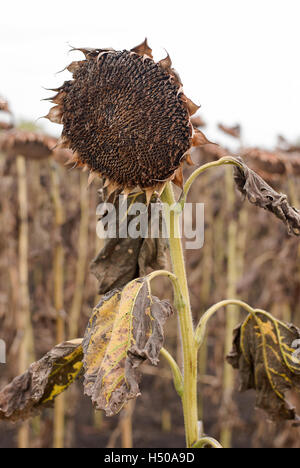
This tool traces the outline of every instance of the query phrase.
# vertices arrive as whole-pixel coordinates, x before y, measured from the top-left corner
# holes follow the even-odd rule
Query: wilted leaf
[[[240,192],[247,197],[250,202],[271,212],[285,223],[290,234],[300,235],[300,211],[290,206],[286,195],[278,193],[273,189],[258,175],[244,164],[242,160],[238,159],[242,166],[243,167],[235,167],[235,181]]]
[[[134,279],[146,275],[149,269],[164,269],[166,266],[166,256],[167,244],[166,239],[161,237],[155,238],[147,238],[139,237],[135,239],[128,236],[121,238],[118,233],[122,231],[122,225],[120,225],[115,238],[110,239],[106,239],[104,247],[91,264],[91,270],[99,282],[99,294],[105,294],[114,289],[121,288]],[[129,214],[121,223],[127,223],[126,229],[134,217]],[[133,199],[139,203],[145,203],[145,195],[144,194]],[[115,204],[118,220],[119,200],[118,198]],[[149,224],[151,224],[150,213],[150,209],[148,218]],[[162,218],[160,218],[160,223],[162,223]]]
[[[69,387],[75,380],[78,376],[83,366],[82,362],[83,354],[81,344],[81,340],[70,341],[63,343],[55,347],[40,360],[32,364],[29,368],[26,373],[16,378],[0,392],[0,419],[15,421],[33,416],[43,408],[51,406],[55,398]]]
[[[172,312],[172,306],[166,301],[161,301],[151,295],[147,278],[132,281],[122,291],[116,290],[109,293],[104,297],[94,311],[85,334],[83,345],[84,353],[85,381],[85,393],[91,397],[96,409],[104,409],[108,416],[118,413],[127,401],[140,395],[139,384],[139,377],[136,369],[147,359],[155,366],[158,362],[158,357],[164,340],[163,329],[166,320]]]
[[[285,399],[285,392],[293,388],[300,390],[300,362],[295,356],[295,348],[291,346],[300,339],[300,330],[294,326],[280,321],[261,311],[257,311],[254,316],[250,315],[234,332],[233,349],[227,359],[230,364],[239,371],[241,382],[240,390],[245,391],[249,389],[255,389],[257,393],[256,406],[266,411],[273,420],[298,420],[295,411]]]

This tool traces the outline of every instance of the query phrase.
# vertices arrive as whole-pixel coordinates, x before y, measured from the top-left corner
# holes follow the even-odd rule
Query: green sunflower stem
[[[245,310],[248,314],[255,315],[255,313],[259,311],[269,316],[270,314],[264,311],[261,311],[258,309],[254,309],[246,303],[240,300],[234,299],[227,299],[229,300],[224,300],[214,305],[205,312],[201,318],[196,328],[195,333],[195,339],[196,345],[199,349],[202,345],[205,337],[207,325],[212,316],[222,308],[230,306],[236,306]]]
[[[193,172],[184,185],[183,192],[179,204],[182,208],[186,201],[189,191],[192,185],[198,176],[202,174],[208,170],[216,167],[232,165],[233,166],[242,167],[241,163],[235,158],[231,156],[226,156],[218,160],[208,163],[201,166]]]
[[[187,447],[190,448],[196,443],[199,437],[198,432],[197,384],[197,349],[194,338],[194,332],[187,279],[186,274],[185,264],[179,224],[180,210],[174,210],[170,209],[169,237],[170,251],[173,267],[173,271],[177,278],[180,288],[181,293],[180,297],[175,297],[176,306],[178,310],[183,352],[183,360],[184,368],[182,401],[185,425],[186,441]],[[172,188],[170,183],[168,183],[162,195],[162,201],[171,207],[176,204]]]

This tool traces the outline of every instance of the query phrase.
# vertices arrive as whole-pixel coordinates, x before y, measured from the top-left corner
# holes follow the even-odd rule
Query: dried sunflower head
[[[73,80],[65,82],[57,91],[56,95],[50,100],[57,105],[51,109],[47,117],[53,122],[63,124],[60,146],[70,148],[73,152],[72,164],[79,166],[87,166],[91,172],[91,177],[99,175],[106,180],[105,185],[109,194],[120,188],[126,193],[139,186],[150,195],[156,190],[160,191],[168,179],[182,185],[182,163],[186,160],[191,163],[189,152],[192,146],[199,146],[207,143],[205,136],[191,124],[191,117],[199,108],[184,95],[180,78],[174,69],[169,56],[157,63],[153,60],[152,51],[146,41],[132,50],[116,51],[112,49],[75,49],[84,53],[85,60],[73,62],[66,68],[73,74]]]
[[[14,157],[21,155],[29,159],[44,159],[52,156],[53,149],[57,143],[57,139],[51,137],[43,134],[23,130],[13,129],[0,135],[0,151]]]

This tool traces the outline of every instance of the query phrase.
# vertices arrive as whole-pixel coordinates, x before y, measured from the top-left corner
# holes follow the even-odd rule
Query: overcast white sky
[[[229,125],[240,122],[244,130],[244,139],[247,144],[270,146],[276,143],[276,136],[280,133],[291,139],[300,137],[300,62],[299,57],[300,35],[300,0],[172,0],[117,0],[105,1],[81,0],[21,1],[11,0],[1,2],[0,33],[0,93],[8,98],[14,111],[18,118],[35,119],[48,113],[49,104],[40,100],[50,95],[43,88],[55,87],[71,76],[66,72],[54,75],[77,57],[82,57],[77,52],[69,54],[69,44],[76,46],[105,47],[110,46],[116,49],[131,48],[141,42],[147,36],[157,58],[164,56],[164,47],[170,53],[175,67],[182,77],[186,94],[202,106],[201,114],[210,125],[206,132],[210,139],[220,140],[220,135],[215,129],[215,124],[220,121]],[[58,134],[61,127],[44,121],[43,126],[51,133]]]

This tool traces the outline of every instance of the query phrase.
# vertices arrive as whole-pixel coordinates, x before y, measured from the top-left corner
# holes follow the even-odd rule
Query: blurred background
[[[29,0],[25,2],[13,1],[1,6],[0,29],[0,105],[0,236],[0,338],[7,341],[7,366],[0,365],[0,383],[1,387],[42,356],[60,340],[82,336],[92,309],[99,298],[96,278],[89,272],[89,264],[103,246],[95,233],[99,183],[86,190],[87,174],[65,168],[66,153],[52,149],[61,130],[60,126],[38,119],[49,112],[49,103],[41,100],[52,95],[43,88],[54,88],[70,77],[68,72],[57,73],[74,60],[83,58],[79,52],[69,52],[70,46],[130,49],[147,37],[157,59],[164,57],[168,51],[183,81],[186,94],[202,106],[194,123],[219,147],[209,145],[193,153],[196,165],[215,160],[227,154],[239,154],[276,190],[287,193],[293,206],[300,207],[300,94],[299,90],[300,68],[298,53],[300,34],[298,23],[300,7],[297,1],[235,0],[140,2],[53,1],[42,3]],[[300,325],[300,255],[299,240],[288,236],[284,226],[269,214],[245,203],[234,189],[230,170],[219,169],[201,177],[192,189],[190,200],[205,202],[206,217],[205,246],[201,251],[187,251],[187,264],[195,322],[207,308],[217,301],[234,296],[273,313],[276,317]],[[169,369],[162,361],[158,368],[144,365],[141,397],[119,416],[108,419],[101,413],[95,413],[79,382],[67,392],[55,411],[47,410],[40,416],[23,425],[0,424],[0,447],[28,446],[33,447],[184,447],[184,431],[179,400],[174,390]],[[264,414],[255,410],[255,395],[250,392],[239,394],[235,374],[223,360],[229,348],[233,328],[243,318],[240,311],[222,312],[211,323],[205,349],[199,361],[199,419],[203,421],[205,432],[231,447],[299,447],[300,430],[287,423],[279,427],[268,422]],[[167,348],[181,360],[176,317],[167,324]],[[167,284],[158,282],[155,293],[163,298],[172,296]],[[289,401],[300,407],[299,396],[292,393]]]
[[[2,6],[0,22],[1,92],[9,98],[12,109],[18,118],[36,119],[48,113],[48,104],[40,100],[50,95],[42,88],[54,88],[65,79],[69,79],[69,73],[55,75],[77,57],[81,58],[81,54],[74,52],[68,54],[71,45],[75,47],[112,47],[118,50],[131,48],[140,43],[147,37],[157,59],[164,57],[166,48],[183,80],[185,92],[201,105],[208,123],[212,125],[211,138],[215,137],[213,125],[220,120],[232,125],[237,122],[243,125],[246,144],[273,145],[278,133],[283,133],[289,140],[299,137],[298,123],[300,115],[299,88],[300,67],[298,56],[300,34],[298,25],[299,5],[295,0],[254,1],[223,0],[189,0],[185,2],[154,0],[148,3],[135,0],[124,1],[116,0],[113,4],[101,1],[54,1],[42,3],[32,0],[25,2],[13,0]],[[45,130],[59,133],[55,125],[43,123]]]

